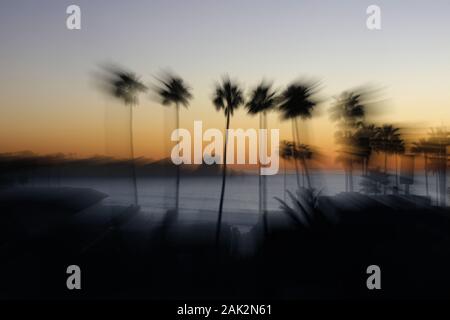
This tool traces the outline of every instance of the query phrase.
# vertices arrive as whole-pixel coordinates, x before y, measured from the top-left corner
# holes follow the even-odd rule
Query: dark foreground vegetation
[[[266,232],[262,220],[255,225],[233,225],[223,223],[219,248],[215,244],[216,221],[175,220],[173,212],[168,212],[158,220],[151,213],[139,211],[137,207],[109,206],[101,201],[106,195],[88,189],[19,187],[1,191],[2,235],[0,246],[0,298],[71,299],[122,298],[180,299],[255,298],[302,299],[318,298],[357,299],[401,298],[449,298],[450,276],[450,227],[449,210],[431,206],[426,198],[391,195],[368,196],[355,193],[343,193],[333,197],[322,197],[303,189],[287,203],[281,203],[282,211],[268,213]],[[73,264],[79,265],[82,271],[82,290],[71,290],[66,289],[67,267]],[[382,290],[369,291],[366,286],[366,268],[373,264],[380,265]]]

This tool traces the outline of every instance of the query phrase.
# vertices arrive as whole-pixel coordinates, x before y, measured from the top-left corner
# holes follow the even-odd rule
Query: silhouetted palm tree
[[[133,132],[133,107],[138,104],[138,94],[147,90],[147,88],[134,73],[117,68],[111,68],[107,71],[111,73],[108,81],[111,92],[112,95],[122,101],[125,105],[129,107],[130,113],[130,139],[131,155],[133,170],[134,199],[136,206],[138,203],[138,198],[137,183],[134,153]]]
[[[267,112],[275,108],[278,101],[276,94],[277,93],[271,89],[271,84],[262,81],[250,94],[249,100],[246,105],[249,114],[253,115],[258,114],[260,115],[260,129],[267,129]],[[258,164],[259,168],[259,212],[263,211],[264,230],[267,231],[267,192],[266,177],[261,174],[261,152],[259,152],[259,160]]]
[[[400,129],[388,124],[385,124],[378,128],[377,127],[377,131],[374,145],[374,149],[379,152],[384,152],[384,173],[388,175],[387,168],[387,163],[388,155],[397,152],[399,145],[402,145],[400,131]],[[386,194],[387,187],[385,184],[384,189],[384,194]]]
[[[312,113],[318,102],[315,96],[318,89],[318,83],[294,82],[287,87],[281,94],[280,99],[279,109],[282,114],[283,119],[292,121],[292,132],[294,143],[294,149],[296,144],[300,144],[300,137],[297,119],[299,118],[303,120],[309,119],[312,117]],[[296,161],[294,161],[296,166],[297,180],[298,187],[300,188],[298,165]],[[311,188],[311,183],[309,175],[307,175],[307,180],[308,188]]]
[[[435,169],[437,190],[436,191],[437,203],[442,206],[446,206],[446,200],[448,191],[447,188],[447,162],[449,161],[447,153],[447,150],[450,145],[450,131],[443,127],[438,127],[430,130],[428,141],[429,146],[432,148],[433,154],[431,166]]]
[[[280,145],[280,153],[279,151],[280,156],[284,161],[284,187],[283,189],[284,201],[286,201],[286,192],[287,188],[286,184],[287,168],[287,162],[292,159],[293,159],[294,155],[294,143],[290,141],[283,140]]]
[[[387,171],[387,158],[388,154],[393,152],[395,146],[400,139],[400,129],[395,127],[391,125],[386,124],[376,129],[377,131],[375,141],[375,148],[380,151],[384,152],[385,156],[384,167],[385,174]]]
[[[330,109],[330,117],[332,121],[337,122],[340,129],[340,131],[336,132],[336,141],[344,148],[340,150],[340,155],[339,159],[343,162],[346,176],[346,191],[353,191],[353,180],[352,175],[354,158],[356,155],[356,148],[355,141],[357,141],[356,132],[359,128],[363,126],[365,113],[365,107],[362,102],[362,93],[356,92],[348,91],[341,94]]]
[[[161,79],[159,79],[159,86],[155,89],[160,98],[163,105],[166,106],[174,105],[176,109],[176,128],[179,129],[180,106],[187,108],[189,104],[189,101],[192,97],[189,86],[186,85],[182,78],[170,73],[165,73]],[[180,175],[180,167],[179,164],[176,168],[176,203],[175,207],[177,216],[179,207],[179,197]]]
[[[354,137],[355,139],[354,143],[355,143],[356,150],[355,150],[358,156],[361,160],[362,170],[362,175],[365,176],[367,175],[368,171],[370,157],[372,153],[374,140],[376,135],[377,130],[375,124],[363,124],[355,133]]]
[[[223,77],[222,83],[217,83],[213,97],[213,103],[217,111],[223,110],[226,118],[225,140],[223,157],[222,185],[216,233],[216,244],[219,245],[221,226],[222,216],[224,196],[226,180],[227,156],[228,135],[228,131],[230,123],[230,119],[236,109],[244,103],[243,91],[238,84],[234,82],[227,77]]]
[[[294,158],[299,160],[302,164],[304,171],[303,179],[305,176],[309,178],[309,172],[307,162],[306,160],[310,160],[312,158],[313,154],[313,153],[309,145],[304,144],[300,144],[295,146],[294,151]],[[304,179],[301,184],[304,185]]]
[[[356,128],[360,127],[363,123],[364,118],[365,114],[365,108],[361,101],[361,94],[353,92],[343,92],[336,100],[333,106],[330,108],[331,120],[338,122],[342,126],[346,128]]]
[[[429,163],[430,155],[432,158],[434,154],[438,154],[439,152],[439,148],[434,142],[435,139],[421,139],[417,142],[413,143],[413,145],[411,151],[415,153],[418,153],[423,154],[424,158],[424,170],[426,190],[426,195],[429,196],[429,182],[428,173],[430,170]],[[433,137],[433,132],[432,130],[431,134]]]
[[[399,138],[399,139],[394,140],[392,144],[392,150],[391,150],[394,155],[395,159],[395,171],[396,181],[396,185],[397,191],[399,186],[399,181],[398,162],[398,158],[399,154],[403,154],[405,151],[405,144],[403,139]]]

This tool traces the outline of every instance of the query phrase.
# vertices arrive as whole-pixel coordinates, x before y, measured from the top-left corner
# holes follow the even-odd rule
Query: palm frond
[[[256,88],[251,91],[249,99],[246,105],[249,114],[257,114],[261,112],[265,112],[275,108],[279,100],[276,94],[276,92],[271,89],[271,84],[267,83],[266,84],[263,80]]]
[[[155,88],[156,93],[157,93],[161,100],[161,103],[166,106],[173,104],[177,105],[181,105],[187,108],[189,104],[189,100],[193,98],[192,97],[191,90],[189,86],[185,84],[184,80],[180,77],[171,73],[166,72],[162,77],[158,79],[159,83]]]
[[[316,96],[315,98],[318,88],[318,83],[296,82],[289,85],[282,93],[279,99],[279,105],[278,107],[282,114],[282,119],[290,119],[294,118],[299,117],[303,119],[308,119],[312,117],[312,113],[314,109],[318,103]]]
[[[224,77],[221,83],[216,84],[216,85],[212,99],[214,105],[217,111],[224,110],[225,115],[232,115],[237,108],[244,103],[243,91],[238,84],[234,82],[227,77]]]

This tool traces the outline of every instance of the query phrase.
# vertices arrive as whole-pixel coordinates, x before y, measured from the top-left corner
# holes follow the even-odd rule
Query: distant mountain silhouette
[[[20,153],[10,153],[0,154],[0,187],[5,187],[13,185],[24,185],[36,179],[44,179],[56,182],[66,178],[109,178],[132,177],[132,160],[120,159],[102,156],[97,156],[80,159],[61,154],[51,155],[37,155],[30,152],[22,152]],[[176,174],[177,165],[173,164],[170,158],[166,158],[155,161],[155,160],[144,158],[138,158],[134,160],[136,172],[139,177],[171,177]],[[199,165],[195,164],[189,165],[180,165],[180,173],[185,176],[220,176],[222,166],[217,164],[208,165],[204,163]],[[236,170],[230,168],[228,175],[245,175],[244,171]]]
[[[162,176],[167,175],[175,171],[176,166],[169,158],[165,158],[154,162],[148,163],[138,168],[138,172],[143,175],[156,176]],[[190,164],[188,165],[184,164],[180,165],[180,171],[182,175],[189,176],[217,176],[221,174],[221,165],[217,164],[212,164],[210,165],[203,162],[202,164]],[[241,171],[237,170],[230,170],[229,175],[241,175],[246,174]]]

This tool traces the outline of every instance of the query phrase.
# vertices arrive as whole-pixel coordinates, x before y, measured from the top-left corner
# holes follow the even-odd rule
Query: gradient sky
[[[106,98],[94,85],[93,76],[101,63],[114,62],[135,71],[147,82],[162,69],[170,68],[183,77],[193,89],[194,98],[188,111],[182,111],[181,127],[191,128],[194,120],[203,120],[205,127],[224,128],[224,114],[215,112],[210,101],[214,82],[226,73],[242,82],[248,90],[264,77],[280,88],[300,76],[317,78],[323,82],[322,96],[327,99],[319,109],[318,116],[302,128],[302,135],[326,152],[336,149],[333,143],[334,125],[330,123],[326,112],[333,96],[346,89],[369,83],[383,88],[385,114],[378,120],[406,124],[419,124],[423,126],[449,125],[450,115],[450,0],[420,1],[334,1],[280,1],[252,0],[242,1],[172,0],[122,1],[104,0],[52,1],[0,1],[0,153],[29,150],[40,153],[64,152],[85,156],[108,153],[108,145],[112,140],[107,128],[111,123],[107,110],[114,102]],[[143,95],[135,112],[135,143],[137,156],[158,158],[164,155],[163,143],[168,137],[167,128],[170,111]],[[77,31],[66,30],[66,7],[71,4],[80,5],[82,13],[82,29]],[[366,7],[376,3],[382,10],[382,31],[371,31],[366,28]],[[232,120],[232,127],[258,127],[258,120],[239,111]],[[281,128],[281,138],[290,138],[290,125],[279,121],[278,114],[269,116],[269,127]]]

